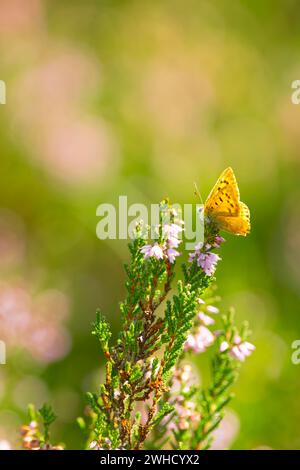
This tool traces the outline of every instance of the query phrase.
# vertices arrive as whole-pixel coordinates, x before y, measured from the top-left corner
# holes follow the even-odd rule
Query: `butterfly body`
[[[246,236],[250,231],[250,211],[246,204],[240,201],[240,197],[238,185],[233,171],[231,167],[224,170],[209,195],[204,205],[204,213],[206,217],[220,229],[238,235]]]

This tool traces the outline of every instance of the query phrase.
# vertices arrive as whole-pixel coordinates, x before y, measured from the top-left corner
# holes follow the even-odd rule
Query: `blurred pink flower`
[[[198,318],[203,324],[203,325],[207,326],[211,325],[215,323],[215,320],[211,318],[211,317],[207,315],[202,312],[199,312],[198,314]]]
[[[92,117],[90,113],[83,110],[82,104],[96,92],[100,82],[99,65],[95,59],[72,49],[65,50],[61,47],[55,50],[50,43],[45,59],[39,64],[32,68],[17,80],[11,94],[11,104],[10,111],[23,139],[22,143],[28,147],[28,154],[54,177],[65,183],[79,185],[97,183],[102,179],[114,173],[116,167],[118,151],[116,140],[108,124],[99,116]]]
[[[220,346],[219,350],[221,351],[219,352],[224,352],[228,350],[230,350],[230,355],[234,358],[242,362],[245,361],[246,357],[250,356],[255,349],[255,346],[251,343],[246,341],[242,341],[242,339],[238,336],[236,336],[233,345],[229,345],[228,341],[223,341]]]
[[[201,325],[196,331],[194,334],[189,334],[185,343],[184,348],[186,351],[191,350],[195,352],[196,353],[200,353],[204,352],[207,348],[208,347],[212,345],[215,339],[214,335],[211,333],[209,329],[204,326]]]
[[[240,425],[239,419],[236,413],[230,410],[226,410],[224,418],[221,421],[220,425],[217,428],[212,434],[213,440],[211,447],[212,450],[224,450],[230,448],[236,437],[238,433]]]
[[[0,249],[1,269],[9,267],[13,267],[23,260],[25,253],[25,233],[23,224],[20,218],[14,213],[6,209],[0,209]]]
[[[144,84],[142,92],[146,110],[154,126],[156,126],[161,135],[162,132],[171,137],[176,136],[177,139],[192,134],[195,128],[201,129],[202,119],[214,99],[214,94],[211,82],[208,76],[204,74],[203,68],[198,67],[197,60],[189,55],[186,50],[176,50],[176,56],[166,54],[162,56],[150,63],[146,70]]]
[[[41,0],[27,0],[25,5],[24,0],[1,0],[0,30],[0,34],[15,33],[24,33],[36,28],[39,24],[42,18],[42,4]]]
[[[62,293],[55,291],[46,292],[35,298],[31,295],[30,290],[26,285],[8,284],[0,283],[0,309],[1,339],[11,346],[17,348],[21,347],[27,350],[38,362],[49,363],[64,357],[68,352],[70,348],[70,336],[63,324],[69,313],[69,303],[66,297]],[[53,308],[55,306],[54,315]]]
[[[8,440],[2,439],[0,441],[0,451],[3,450],[11,450],[11,445]]]

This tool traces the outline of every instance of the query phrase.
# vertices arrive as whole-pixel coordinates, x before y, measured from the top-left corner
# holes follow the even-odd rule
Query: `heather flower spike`
[[[240,364],[256,349],[248,340],[249,332],[246,324],[239,330],[235,323],[233,313],[219,314],[222,309],[215,294],[214,278],[220,258],[218,252],[225,240],[219,233],[218,225],[210,221],[205,228],[204,240],[189,255],[189,262],[182,264],[182,272],[175,281],[175,269],[180,253],[179,249],[184,235],[184,225],[177,212],[168,201],[164,200],[160,205],[160,217],[158,225],[152,229],[141,223],[136,226],[136,235],[130,245],[131,261],[126,267],[126,299],[120,304],[122,326],[117,339],[113,344],[111,329],[105,317],[98,311],[92,334],[98,339],[103,354],[100,359],[105,366],[105,379],[98,390],[87,394],[86,417],[78,419],[78,424],[88,435],[85,449],[96,450],[127,450],[172,448],[177,449],[207,449],[211,446],[213,431],[219,426],[226,406],[231,399],[230,388],[237,377]],[[29,424],[21,430],[23,447],[27,449],[61,448],[50,444],[49,428],[56,415],[47,405],[38,412],[31,413]],[[203,388],[192,365],[193,358],[198,354],[205,354],[208,349],[211,353],[212,360],[211,382],[207,388]],[[156,234],[155,240],[151,239],[152,232]]]

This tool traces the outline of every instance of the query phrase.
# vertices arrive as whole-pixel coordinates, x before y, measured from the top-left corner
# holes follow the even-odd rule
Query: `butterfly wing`
[[[250,230],[250,212],[248,207],[240,201],[240,195],[236,179],[233,171],[230,167],[224,170],[208,197],[204,206],[204,213],[215,222],[220,229],[239,235],[247,235]]]
[[[220,228],[221,229],[236,235],[240,235],[245,236],[249,233],[251,228],[250,221],[250,211],[247,205],[241,202],[240,203],[240,214],[237,216],[217,216],[217,223]]]
[[[205,214],[209,216],[211,215],[216,216],[217,214],[225,216],[228,215],[239,215],[239,191],[235,176],[233,172],[232,168],[228,167],[230,168],[225,169],[219,178],[208,197],[205,204],[204,208]]]

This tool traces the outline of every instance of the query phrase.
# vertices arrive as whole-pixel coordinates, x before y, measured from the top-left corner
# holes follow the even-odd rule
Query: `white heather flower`
[[[236,335],[234,339],[234,344],[237,344],[241,343],[242,340],[240,336],[238,335]]]
[[[95,441],[91,441],[89,445],[89,448],[92,449],[96,448],[98,445],[97,441],[93,440]]]
[[[9,442],[8,441],[3,439],[4,440],[0,440],[0,450],[11,450],[11,446]]]
[[[165,224],[163,227],[163,234],[168,238],[172,237],[177,238],[179,234],[179,233],[183,231],[183,228],[176,224],[172,223],[173,224]]]
[[[209,329],[204,326],[200,326],[197,333],[196,334],[196,339],[197,345],[199,349],[199,353],[203,351],[214,342],[215,338],[214,336]]]
[[[207,326],[211,325],[215,323],[215,320],[211,318],[211,317],[207,315],[202,312],[199,312],[198,315],[198,319],[206,326]]]
[[[221,351],[219,352],[223,352],[227,350],[228,350],[229,346],[228,342],[227,341],[223,341],[220,345],[219,350]]]
[[[218,314],[219,313],[219,309],[217,307],[210,305],[209,304],[206,308],[207,312],[214,314]]]
[[[181,369],[180,380],[184,381],[182,382],[187,382],[191,380],[192,374],[192,368],[190,364],[184,364]]]

